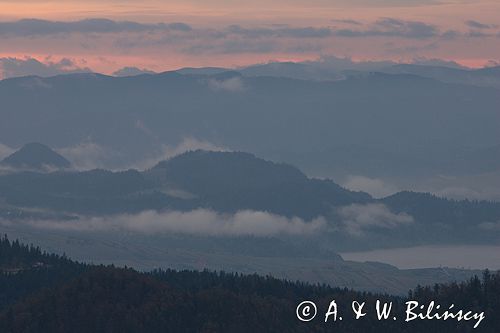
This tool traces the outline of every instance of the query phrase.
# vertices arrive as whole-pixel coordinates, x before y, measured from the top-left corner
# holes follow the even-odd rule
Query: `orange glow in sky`
[[[244,1],[240,0],[149,0],[141,1],[89,0],[42,1],[36,0],[0,0],[0,54],[2,58],[9,57],[21,58],[32,57],[44,62],[48,59],[71,59],[77,67],[88,67],[96,71],[110,73],[122,67],[131,66],[159,71],[185,67],[217,66],[234,67],[274,60],[311,60],[330,55],[347,56],[356,59],[389,59],[397,61],[409,61],[420,58],[452,60],[471,67],[480,67],[500,61],[500,1],[496,0],[265,0]],[[192,31],[128,31],[110,32],[70,30],[53,33],[26,33],[26,27],[21,25],[1,26],[6,22],[14,22],[27,18],[69,22],[90,18],[101,18],[147,24],[182,22],[192,27]],[[234,32],[228,29],[232,25],[255,31]],[[400,27],[389,21],[379,23],[385,19],[393,19],[405,25]],[[330,30],[329,36],[319,36],[320,29]]]

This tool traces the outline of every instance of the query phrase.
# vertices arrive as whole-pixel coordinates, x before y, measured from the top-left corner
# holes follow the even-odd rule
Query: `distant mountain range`
[[[390,62],[368,63],[352,63],[354,62],[332,64],[327,61],[311,61],[307,62],[273,62],[262,64],[257,64],[235,70],[247,77],[257,77],[261,76],[290,78],[294,79],[324,81],[331,81],[342,80],[353,76],[357,76],[369,73],[411,74],[444,82],[479,86],[500,88],[500,66],[477,69],[472,69],[455,66],[447,66],[436,64],[395,64]],[[187,74],[210,75],[232,70],[233,69],[217,68],[207,67],[209,68],[184,68],[177,71],[178,73]]]
[[[430,78],[445,82],[490,87],[500,88],[500,66],[477,69],[463,69],[438,66],[413,65],[411,64],[402,64],[389,67],[381,70],[386,73],[399,74],[412,74]]]
[[[392,66],[386,72],[361,72],[342,74],[344,79],[324,81],[298,79],[276,73],[264,76],[265,71],[254,74],[210,68],[123,77],[112,77],[96,74],[73,74],[48,78],[26,77],[0,81],[0,97],[3,103],[2,116],[10,121],[0,123],[0,143],[14,148],[31,141],[41,141],[57,148],[76,148],[89,141],[107,154],[107,168],[123,168],[162,154],[165,146],[174,147],[188,137],[232,150],[251,152],[272,160],[292,162],[309,174],[339,178],[349,175],[418,179],[440,175],[459,176],[499,171],[500,157],[490,152],[500,144],[500,136],[497,126],[500,121],[498,88],[472,85],[472,81],[496,80],[498,70],[494,68],[481,70],[437,69],[427,66]],[[268,64],[272,67],[310,68],[308,64]],[[448,71],[460,74],[448,75]]]

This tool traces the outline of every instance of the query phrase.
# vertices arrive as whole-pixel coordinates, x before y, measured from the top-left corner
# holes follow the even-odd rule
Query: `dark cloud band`
[[[386,37],[399,37],[415,39],[420,39],[436,37],[440,35],[439,29],[436,26],[427,24],[423,22],[413,21],[405,21],[392,18],[383,18],[370,25],[367,29],[340,29],[334,32],[337,36],[348,37],[375,37],[379,36]]]
[[[193,29],[185,23],[172,23],[146,24],[129,21],[115,21],[107,19],[91,19],[69,22],[53,21],[34,19],[24,19],[19,21],[9,22],[0,22],[0,35],[23,36],[27,36],[48,35],[66,33],[108,33],[129,32],[166,31],[190,31]]]

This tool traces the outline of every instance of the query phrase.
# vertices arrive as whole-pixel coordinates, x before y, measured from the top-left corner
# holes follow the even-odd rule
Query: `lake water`
[[[402,269],[419,268],[440,267],[480,269],[500,270],[500,246],[421,246],[417,247],[375,250],[363,252],[358,252],[340,253],[345,260],[357,261],[361,262],[368,261],[376,261],[390,264]]]

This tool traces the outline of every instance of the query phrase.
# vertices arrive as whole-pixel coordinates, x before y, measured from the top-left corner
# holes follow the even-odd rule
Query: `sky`
[[[47,76],[63,72],[92,71],[110,74],[124,67],[135,67],[159,72],[184,67],[236,67],[272,61],[294,61],[315,60],[331,56],[348,57],[354,60],[390,60],[409,63],[415,59],[442,59],[473,67],[497,65],[500,60],[500,0],[252,0],[180,0],[164,1],[158,0],[126,1],[104,0],[54,0],[50,1],[30,0],[0,0],[0,77],[35,74]]]

